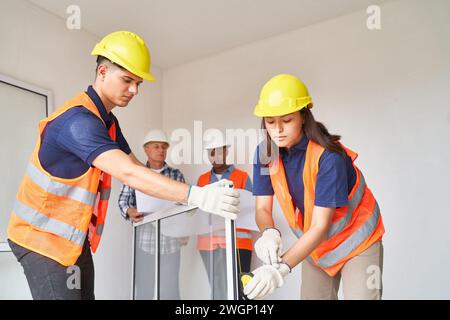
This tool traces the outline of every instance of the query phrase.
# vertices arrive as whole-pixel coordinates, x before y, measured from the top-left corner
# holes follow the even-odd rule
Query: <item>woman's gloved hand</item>
[[[273,265],[276,269],[281,261],[281,250],[282,246],[281,237],[281,233],[277,229],[273,228],[266,228],[263,233],[261,237],[256,241],[254,246],[257,257],[266,265]]]
[[[244,293],[248,299],[262,299],[266,296],[270,294],[277,288],[281,287],[284,283],[284,277],[291,272],[291,268],[285,263],[283,262],[279,264],[279,268],[276,268],[272,265],[264,265],[258,268],[253,271],[254,277],[247,284],[244,289]]]

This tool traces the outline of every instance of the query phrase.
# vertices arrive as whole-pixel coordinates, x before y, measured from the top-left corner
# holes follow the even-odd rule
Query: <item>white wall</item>
[[[163,127],[169,132],[177,128],[193,129],[193,120],[203,120],[203,127],[234,128],[256,128],[260,123],[252,114],[261,86],[272,76],[279,73],[291,73],[299,76],[307,83],[315,103],[314,113],[317,119],[325,123],[331,131],[342,135],[344,144],[360,153],[357,165],[364,171],[368,183],[379,201],[385,225],[384,299],[450,299],[450,253],[448,248],[450,217],[446,200],[450,187],[450,168],[446,165],[450,159],[450,148],[447,140],[450,135],[450,110],[448,102],[450,97],[450,2],[445,0],[401,0],[381,5],[382,31],[369,31],[366,27],[367,14],[363,11],[244,46],[204,59],[170,69],[164,70],[163,95]],[[299,298],[299,267],[287,284],[271,297],[279,299]],[[186,166],[181,167],[192,182],[207,166]],[[294,240],[277,209],[276,220],[281,224],[286,246]]]
[[[450,135],[450,110],[448,106],[450,77],[449,45],[450,27],[450,3],[445,0],[402,0],[382,5],[382,31],[366,30],[366,12],[359,12],[228,51],[221,54],[163,71],[154,67],[158,83],[142,85],[141,94],[126,109],[115,111],[130,145],[141,158],[140,141],[149,127],[158,127],[161,122],[169,133],[176,128],[192,128],[194,120],[204,120],[204,128],[259,128],[259,121],[251,114],[261,86],[274,74],[288,72],[300,76],[308,85],[315,102],[314,114],[332,130],[341,134],[345,144],[361,153],[358,162],[380,204],[387,232],[385,238],[385,298],[450,298],[449,282],[450,256],[447,244],[450,240],[447,230],[450,220],[445,200],[448,195],[450,171],[445,165],[450,159],[450,149],[446,140]],[[90,52],[98,38],[84,31],[68,31],[64,21],[22,0],[2,0],[0,4],[0,73],[52,90],[57,106],[84,88],[93,81],[95,64]],[[121,220],[116,203],[120,184],[115,180],[108,220],[103,240],[95,257],[97,299],[125,299],[129,297],[131,231],[129,225]],[[290,299],[299,298],[299,267],[289,282],[272,297]],[[206,170],[205,166],[180,166],[190,182],[194,182],[199,173]],[[294,240],[277,209],[275,219],[281,226],[286,246]],[[187,273],[183,273],[182,283],[187,283]]]
[[[93,83],[95,72],[95,57],[89,55],[99,38],[82,30],[68,30],[65,21],[22,0],[1,0],[0,5],[0,73],[51,90],[54,95],[56,107]],[[103,239],[97,252],[94,256],[96,276],[96,296],[100,299],[128,299],[130,291],[131,226],[120,217],[117,201],[121,185],[118,181],[114,181],[107,221]],[[142,84],[140,93],[126,109],[113,111],[119,119],[123,131],[132,149],[138,157],[144,160],[141,144],[141,140],[148,128],[160,126],[162,117],[161,110],[161,71],[158,67],[152,66],[158,82]],[[7,289],[0,286],[0,297],[29,297],[29,292],[15,292],[10,295],[2,293]]]

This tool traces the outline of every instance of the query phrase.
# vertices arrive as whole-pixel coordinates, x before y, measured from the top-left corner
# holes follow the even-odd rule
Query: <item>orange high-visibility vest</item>
[[[111,176],[92,166],[82,176],[71,179],[66,179],[53,176],[44,169],[39,159],[39,154],[42,134],[49,123],[68,110],[74,107],[83,106],[93,113],[103,121],[96,106],[86,93],[83,92],[59,108],[50,116],[40,121],[38,140],[29,162],[27,170],[18,191],[8,227],[8,238],[14,242],[30,250],[52,259],[65,266],[74,265],[82,251],[83,244],[89,231],[89,238],[93,253],[97,249],[103,229],[111,186]],[[116,141],[116,127],[114,122],[109,131],[109,135],[112,140]]]
[[[361,172],[354,164],[358,154],[342,146],[351,159],[356,172],[356,181],[350,193],[348,206],[336,208],[332,221],[332,225],[328,233],[328,238],[317,247],[308,257],[308,261],[321,268],[330,276],[335,276],[347,261],[363,252],[373,244],[381,239],[385,231],[378,204],[371,191],[367,186]],[[269,165],[270,177],[275,194],[285,217],[289,225],[297,237],[301,237],[311,227],[315,196],[315,190],[320,158],[325,149],[318,144],[310,140],[308,144],[303,172],[304,194],[304,215],[299,209],[294,207],[289,191],[284,168],[281,157]]]
[[[218,247],[222,248],[226,248],[226,239],[224,230],[217,230],[210,235],[206,235],[198,236],[197,245],[197,250],[204,250],[211,251],[217,249]],[[236,247],[239,249],[253,250],[253,243],[251,234],[250,230],[242,228],[236,228]],[[233,181],[235,189],[244,189],[249,178],[246,172],[243,171],[236,168],[230,174],[229,180]],[[211,183],[211,171],[208,171],[199,177],[197,185],[202,187]]]

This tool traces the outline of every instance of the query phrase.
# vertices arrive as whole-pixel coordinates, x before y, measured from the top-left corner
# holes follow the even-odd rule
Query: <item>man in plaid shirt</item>
[[[154,276],[156,231],[152,223],[148,223],[137,228],[136,241],[136,299],[152,299],[154,291]],[[178,238],[165,236],[161,234],[160,241],[161,267],[161,299],[167,299],[176,300],[180,299],[179,292],[178,276],[180,264],[180,246],[187,244],[188,237]],[[144,150],[148,158],[147,167],[154,171],[180,182],[185,182],[184,177],[180,170],[172,168],[167,165],[165,161],[169,144],[165,133],[160,130],[151,130],[146,136],[144,140]],[[137,211],[136,196],[135,190],[124,184],[119,197],[119,205],[123,218],[137,223],[143,219],[143,214]]]

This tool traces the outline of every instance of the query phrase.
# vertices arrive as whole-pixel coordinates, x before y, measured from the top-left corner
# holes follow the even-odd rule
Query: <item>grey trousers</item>
[[[331,277],[324,271],[305,260],[302,264],[301,300],[337,300],[341,280],[342,280],[344,297],[345,300],[381,300],[382,294],[383,247],[382,242],[378,241],[359,255],[354,257],[345,263],[340,272],[336,276]]]
[[[21,246],[8,239],[12,251],[23,268],[32,296],[34,300],[94,300],[94,267],[88,239],[85,241],[82,252],[75,265],[76,267],[66,267],[51,259]]]

